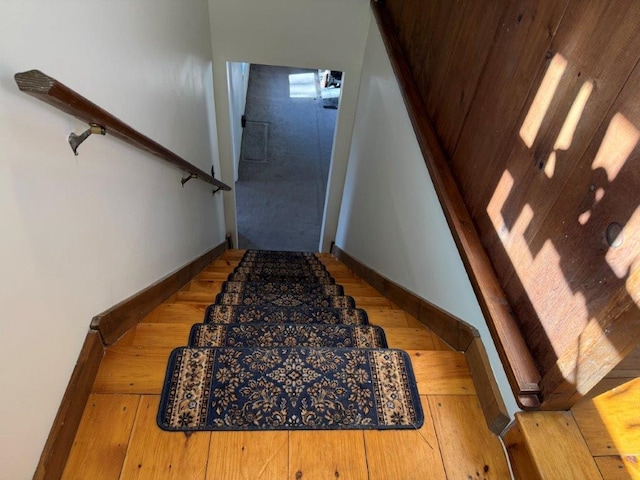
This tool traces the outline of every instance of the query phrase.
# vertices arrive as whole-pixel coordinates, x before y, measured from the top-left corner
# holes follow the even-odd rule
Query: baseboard
[[[466,351],[473,339],[479,335],[476,329],[472,326],[428,301],[421,298],[368,267],[350,255],[334,244],[331,253],[346,265],[355,273],[376,289],[383,295],[414,316],[438,335],[455,350]]]
[[[70,451],[88,398],[90,393],[104,353],[104,348],[99,334],[94,331],[89,331],[84,342],[83,346],[54,421],[34,476],[34,480],[55,479],[61,478]]]
[[[229,248],[227,240],[225,241],[191,262],[141,291],[94,317],[91,323],[91,328],[99,332],[104,345],[110,345],[114,343],[125,333],[155,308],[185,285],[198,273]]]
[[[353,257],[333,243],[331,253],[348,267],[356,274],[400,307],[414,316],[456,350],[465,352],[467,361],[487,424],[493,433],[500,434],[509,423],[510,418],[491,368],[484,346],[477,330],[467,323],[383,276]]]

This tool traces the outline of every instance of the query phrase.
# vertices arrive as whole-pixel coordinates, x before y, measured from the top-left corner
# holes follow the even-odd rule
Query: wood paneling
[[[93,318],[92,328],[98,330],[106,346],[112,344],[129,329],[135,326],[138,322],[155,308],[185,285],[197,274],[225,251],[228,243],[224,242],[178,270]]]
[[[377,3],[371,3],[402,92],[409,115],[434,186],[455,241],[484,315],[494,339],[516,398],[523,408],[538,408],[541,399],[539,387],[540,375],[526,344],[488,256],[481,243],[466,206],[463,201],[436,134],[430,121],[416,82],[394,35],[386,10]]]
[[[480,338],[475,338],[471,343],[465,353],[468,365],[471,372],[475,387],[485,418],[493,420],[488,426],[490,430],[499,436],[511,420],[503,400],[495,378],[487,373],[492,371],[488,356],[483,344]]]
[[[70,380],[55,418],[34,476],[34,480],[42,480],[50,478],[60,478],[62,474],[87,402],[103,356],[104,350],[99,335],[95,332],[89,332],[87,335]]]
[[[505,144],[509,145],[519,127],[517,123],[536,76],[541,67],[550,61],[546,58],[552,39],[567,6],[569,0],[525,0],[509,4],[497,30],[493,47],[487,59],[485,68],[452,159],[452,166],[470,211],[475,214],[480,207],[480,197],[487,185],[491,185],[501,178],[494,178],[502,173],[497,170],[506,162]]]
[[[640,3],[628,0],[618,2],[570,0],[462,1],[455,2],[403,0],[388,8],[372,2],[419,142],[441,203],[509,377],[510,383],[522,407],[569,408],[613,369],[640,342],[640,264],[637,260],[640,249],[640,147],[640,66]],[[623,227],[624,244],[614,249],[607,244],[607,228]],[[445,320],[431,328],[450,342],[456,329]]]

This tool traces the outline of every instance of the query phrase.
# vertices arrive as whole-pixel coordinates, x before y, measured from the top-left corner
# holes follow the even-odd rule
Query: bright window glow
[[[289,82],[290,98],[316,98],[317,93],[316,86],[316,79],[314,73],[301,73],[297,74],[293,74],[289,75]]]

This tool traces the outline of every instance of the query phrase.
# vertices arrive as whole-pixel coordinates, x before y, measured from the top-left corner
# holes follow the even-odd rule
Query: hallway
[[[250,70],[245,114],[247,122],[244,130],[238,181],[236,185],[237,218],[240,248],[318,251],[321,227],[337,110],[323,108],[317,70],[269,66],[252,64]]]

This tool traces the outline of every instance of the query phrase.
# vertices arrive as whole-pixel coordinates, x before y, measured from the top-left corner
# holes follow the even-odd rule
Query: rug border
[[[342,350],[351,351],[355,350],[368,351],[377,351],[381,350],[399,352],[404,359],[407,370],[407,375],[414,379],[408,385],[415,406],[416,422],[411,425],[399,426],[395,425],[373,426],[355,426],[332,428],[292,428],[291,426],[275,427],[264,429],[230,428],[169,428],[162,421],[162,413],[166,408],[168,401],[167,387],[170,383],[172,377],[168,374],[173,371],[179,351],[191,348],[182,346],[172,350],[169,356],[158,409],[156,416],[156,424],[162,430],[168,432],[185,432],[189,433],[204,432],[229,432],[233,431],[252,432],[275,431],[335,431],[356,430],[360,431],[369,430],[418,430],[424,425],[425,416],[417,386],[417,382],[409,354],[404,350],[392,348],[388,349],[361,349],[341,348],[337,349],[321,348],[328,350]],[[202,350],[219,350],[215,347],[196,347]],[[238,348],[235,350],[255,350],[250,348]],[[274,347],[276,348],[293,349],[285,347]],[[232,349],[234,347],[222,347]]]

